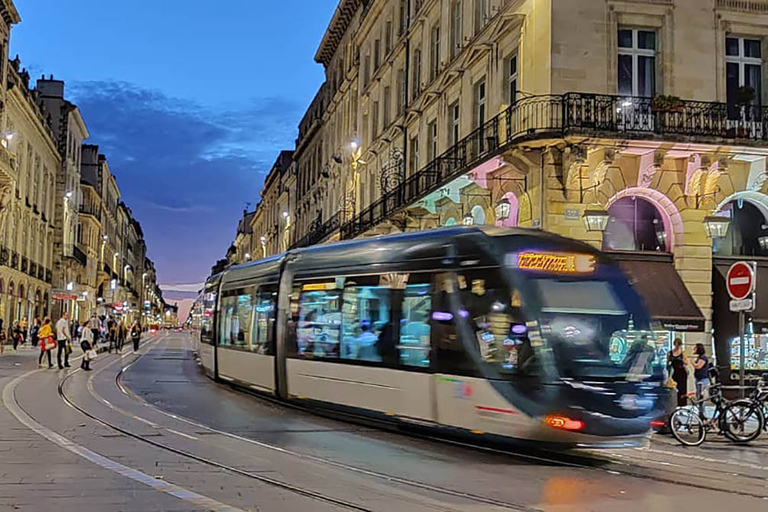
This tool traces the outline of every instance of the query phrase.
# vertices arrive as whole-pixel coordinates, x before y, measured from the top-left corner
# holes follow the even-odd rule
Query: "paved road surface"
[[[191,342],[185,334],[162,334],[143,347],[140,355],[103,355],[93,364],[94,372],[36,370],[36,352],[25,351],[0,357],[0,461],[0,510],[460,510],[613,510],[722,510],[733,506],[743,510],[768,510],[768,442],[741,448],[717,440],[695,449],[683,449],[665,438],[656,439],[650,449],[603,453],[604,462],[583,467],[548,461],[545,453],[541,458],[502,454],[410,437],[330,419],[267,402],[203,378],[191,353]]]

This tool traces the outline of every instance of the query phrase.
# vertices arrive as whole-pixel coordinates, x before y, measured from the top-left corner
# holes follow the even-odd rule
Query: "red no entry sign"
[[[726,277],[727,290],[732,299],[737,300],[747,299],[754,291],[755,283],[755,276],[751,264],[744,262],[737,262],[732,265],[729,270]]]

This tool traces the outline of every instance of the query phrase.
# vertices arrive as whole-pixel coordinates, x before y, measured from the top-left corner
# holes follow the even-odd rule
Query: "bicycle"
[[[682,444],[688,446],[698,446],[703,443],[709,431],[717,429],[718,433],[723,435],[730,440],[737,443],[747,443],[757,438],[761,433],[765,424],[765,418],[761,408],[756,401],[746,400],[728,401],[723,396],[721,384],[715,384],[709,387],[709,396],[691,400],[691,405],[677,408],[670,417],[669,424],[673,436]],[[709,401],[716,407],[711,419],[701,414],[700,409]]]

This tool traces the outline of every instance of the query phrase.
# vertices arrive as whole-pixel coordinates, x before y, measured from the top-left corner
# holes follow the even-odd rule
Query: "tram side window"
[[[247,350],[251,350],[252,346],[252,342],[251,338],[253,317],[253,297],[251,293],[245,292],[241,292],[237,294],[224,297],[222,301],[222,307],[220,335],[219,341],[221,346]]]
[[[473,331],[481,360],[497,366],[503,372],[519,373],[529,369],[534,355],[522,309],[521,295],[510,287],[498,269],[478,269],[469,271],[462,271],[457,277],[462,311],[466,311],[469,324]]]
[[[430,274],[412,274],[409,282],[404,291],[401,309],[400,342],[398,346],[400,364],[406,366],[428,368],[430,364],[431,345],[430,341],[432,329],[430,325],[430,315],[432,304],[430,278]]]
[[[392,345],[393,332],[390,315],[390,288],[386,286],[380,286],[380,276],[357,276],[347,278],[344,286],[342,312],[342,324],[341,355],[342,359],[365,361],[381,362],[383,349],[387,345]]]
[[[206,344],[213,345],[215,339],[214,326],[214,310],[216,303],[216,294],[212,293],[207,293],[203,301],[203,307],[201,323],[201,341]]]
[[[312,358],[338,359],[340,352],[342,291],[335,280],[327,282],[302,284],[301,289],[296,337],[296,352],[299,357]]]
[[[252,346],[251,350],[259,354],[270,355],[274,355],[274,327],[277,298],[277,286],[260,287],[254,303],[254,318],[253,325]]]

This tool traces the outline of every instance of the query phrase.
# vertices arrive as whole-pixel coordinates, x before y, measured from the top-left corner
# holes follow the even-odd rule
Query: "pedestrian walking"
[[[124,345],[127,333],[127,329],[122,319],[119,319],[117,325],[117,335],[119,352],[123,353],[122,352]]]
[[[7,339],[6,333],[3,327],[3,319],[0,319],[0,355],[4,354],[5,346]]]
[[[65,311],[62,316],[58,321],[56,325],[56,339],[58,347],[57,354],[57,360],[59,369],[63,369],[66,367],[70,367],[69,362],[69,355],[71,351],[71,340],[72,338],[69,329],[69,314]],[[62,354],[64,357],[64,363],[62,366]]]
[[[93,340],[94,348],[100,340],[100,322],[97,316],[94,314],[91,318],[89,322],[90,329],[93,335]]]
[[[81,364],[81,368],[85,371],[91,371],[90,364],[95,355],[93,333],[90,328],[90,321],[86,321],[83,325],[80,345],[83,352],[83,358]]]
[[[28,332],[29,326],[28,321],[26,317],[24,317],[20,323],[21,339],[21,344],[25,343],[28,339]]]
[[[703,400],[707,395],[707,390],[711,383],[709,375],[710,362],[703,344],[697,343],[693,352],[697,356],[693,363],[696,391],[696,399],[702,401],[699,404],[699,412],[701,417],[705,419],[705,405]]]
[[[19,322],[14,322],[11,332],[13,344],[13,350],[17,350],[18,346],[23,343],[22,333]]]
[[[37,348],[39,341],[39,331],[41,326],[41,322],[39,318],[35,318],[33,321],[33,324],[30,330],[30,336],[32,347]]]
[[[107,331],[106,335],[108,339],[109,344],[108,348],[108,352],[111,353],[114,346],[115,351],[118,351],[115,325],[117,324],[112,317],[108,317],[107,324]]]
[[[56,343],[53,334],[51,323],[51,319],[46,317],[43,321],[39,331],[40,354],[39,356],[38,367],[42,368],[42,362],[44,355],[47,355],[49,369],[53,367],[51,355],[52,350],[56,348]]]
[[[677,391],[677,406],[680,407],[687,405],[687,399],[688,389],[687,384],[688,376],[687,369],[688,361],[684,353],[682,339],[676,338],[673,344],[673,349],[667,355],[667,366],[670,370],[671,378],[675,383]]]
[[[137,353],[139,349],[140,340],[142,332],[141,326],[138,320],[135,320],[131,328],[130,334],[132,339],[133,345],[133,352]]]

